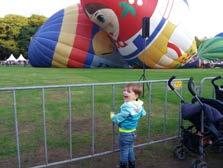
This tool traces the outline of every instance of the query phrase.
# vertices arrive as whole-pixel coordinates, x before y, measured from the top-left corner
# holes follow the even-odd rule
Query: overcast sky
[[[190,7],[191,21],[189,27],[192,32],[199,37],[203,37],[205,36],[210,37],[215,35],[220,32],[223,32],[223,22],[221,17],[223,16],[222,11],[223,4],[223,0],[188,0]],[[32,14],[38,14],[43,15],[49,17],[59,10],[64,8],[68,6],[79,2],[79,0],[1,0],[0,7],[0,18],[7,14],[17,14],[26,16],[30,16]]]

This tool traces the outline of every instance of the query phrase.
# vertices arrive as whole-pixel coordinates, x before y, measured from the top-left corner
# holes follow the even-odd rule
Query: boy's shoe
[[[127,168],[127,163],[120,163],[120,168]]]
[[[135,168],[135,161],[131,162],[129,162],[129,168]]]

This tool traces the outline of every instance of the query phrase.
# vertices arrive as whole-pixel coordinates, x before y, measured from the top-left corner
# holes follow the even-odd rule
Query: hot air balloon
[[[81,0],[81,4],[69,7],[56,13],[43,25],[32,39],[29,49],[29,57],[30,63],[34,66],[74,67],[137,67],[142,68],[144,64],[147,68],[178,68],[183,67],[190,61],[197,51],[196,44],[193,36],[184,29],[184,22],[189,8],[186,0],[108,0]],[[150,30],[148,38],[142,38],[142,20],[145,16],[150,18]]]
[[[126,65],[122,60],[119,55],[113,48],[113,45],[110,39],[106,33],[100,30],[100,28],[89,20],[83,11],[81,6],[78,4],[74,5],[59,11],[52,16],[41,26],[36,34],[32,38],[29,48],[29,52],[28,52],[30,64],[36,67],[76,67],[80,68],[99,67],[125,67]]]
[[[90,20],[99,26],[109,34],[109,35],[115,42],[119,52],[128,63],[133,66],[142,66],[143,63],[151,68],[178,68],[185,64],[192,56],[196,54],[196,45],[193,36],[188,35],[188,32],[184,30],[182,22],[185,16],[184,16],[188,11],[188,5],[187,1],[179,0],[180,1],[159,0],[129,0],[123,1],[117,0],[113,1],[107,0],[81,0],[81,3]],[[148,39],[142,39],[142,18],[145,16],[150,17],[150,35]]]
[[[216,36],[215,34],[215,37],[223,37],[223,32],[222,32],[220,34],[219,32]]]
[[[212,38],[207,40],[202,43],[198,49],[198,51],[197,55],[200,61],[200,66],[203,67],[223,67],[223,37],[217,37],[219,36]]]

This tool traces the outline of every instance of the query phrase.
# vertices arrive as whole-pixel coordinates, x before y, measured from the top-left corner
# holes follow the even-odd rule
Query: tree
[[[18,37],[18,41],[17,42],[20,53],[22,53],[25,58],[29,57],[28,56],[27,51],[28,53],[28,48],[31,38],[36,32],[41,25],[45,22],[46,18],[45,16],[37,15],[32,15],[32,16],[28,18],[28,25],[22,27],[22,28]]]
[[[25,17],[17,15],[6,15],[3,21],[3,25],[5,25],[6,29],[5,28],[6,32],[5,30],[6,35],[5,38],[8,39],[12,39],[17,40],[18,38],[19,33],[20,35],[20,30],[21,30],[23,26],[27,26],[28,24],[28,19]]]
[[[13,54],[18,56],[19,55],[19,51],[17,45],[17,43],[13,40],[4,40],[0,39],[0,59],[3,60],[7,58],[8,58],[8,57],[12,52]]]
[[[31,38],[35,33],[37,31],[38,27],[34,27],[29,25],[28,26],[24,26],[21,31],[19,35],[18,41],[17,42],[20,54],[21,52],[26,59],[28,56],[28,49]]]
[[[0,18],[0,60],[4,60],[6,58],[12,53],[16,56],[20,54],[23,54],[27,59],[27,56],[28,46],[31,38],[36,32],[39,27],[44,23],[47,18],[45,16],[39,15],[33,15],[27,18],[27,17],[17,15],[9,14],[11,15],[7,15],[3,18]]]
[[[47,18],[46,17],[41,15],[36,15],[35,14],[31,15],[28,19],[28,25],[34,27],[38,27],[42,25],[46,20]]]

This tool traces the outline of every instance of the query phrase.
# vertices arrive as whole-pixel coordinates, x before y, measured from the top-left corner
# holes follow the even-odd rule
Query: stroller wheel
[[[174,149],[173,153],[174,151],[174,155],[177,159],[181,160],[185,160],[187,157],[187,151],[185,147],[181,145],[177,145]]]
[[[199,160],[194,160],[192,163],[192,168],[208,168],[207,163],[203,161]]]
[[[216,153],[221,153],[222,155],[223,151],[223,146],[212,146],[212,150]]]
[[[220,146],[218,149],[219,154],[220,153],[223,153],[223,146]]]

